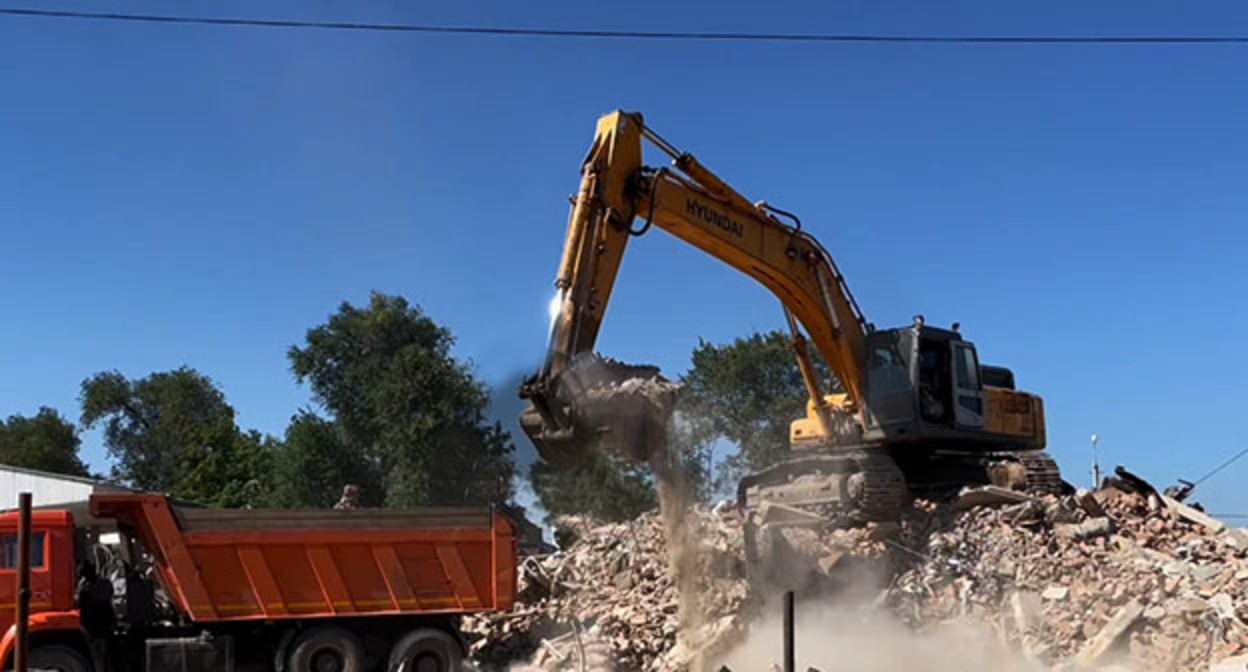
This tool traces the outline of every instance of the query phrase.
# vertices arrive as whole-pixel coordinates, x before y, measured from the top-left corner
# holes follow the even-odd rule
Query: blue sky
[[[215,378],[238,411],[241,426],[278,434],[310,394],[290,377],[284,352],[344,301],[363,302],[371,289],[405,295],[456,333],[456,352],[499,388],[536,364],[545,342],[546,311],[571,193],[598,114],[617,108],[643,111],[651,125],[754,198],[797,212],[838,260],[869,319],[883,326],[905,324],[918,312],[937,325],[959,320],[986,362],[1012,366],[1021,386],[1046,397],[1050,445],[1072,481],[1087,482],[1089,434],[1099,432],[1105,462],[1126,464],[1161,483],[1199,475],[1248,443],[1244,419],[1248,277],[1243,270],[1248,204],[1248,46],[989,46],[761,44],[551,40],[122,24],[0,16],[0,303],[4,308],[0,370],[0,416],[51,406],[76,419],[78,384],[93,372],[112,368],[134,377],[187,364]],[[73,9],[417,23],[673,30],[999,34],[1248,34],[1248,5],[1233,3],[1070,2],[635,3],[181,2],[62,2],[41,4]],[[631,246],[599,345],[604,353],[681,373],[698,338],[718,341],[783,324],[778,305],[763,289],[656,231]],[[1248,512],[1248,459],[1202,486],[1202,497],[1213,511]],[[88,432],[84,456],[103,470],[101,439]]]

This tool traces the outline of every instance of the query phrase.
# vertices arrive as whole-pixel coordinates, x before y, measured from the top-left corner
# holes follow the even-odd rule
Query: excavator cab
[[[914,326],[873,332],[867,335],[866,389],[868,416],[866,439],[930,438],[933,432],[982,431],[985,426],[986,408],[984,386],[975,346],[962,338],[958,331],[935,328],[926,325],[917,317]]]

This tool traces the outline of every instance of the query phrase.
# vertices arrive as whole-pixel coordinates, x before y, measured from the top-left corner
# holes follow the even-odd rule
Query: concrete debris
[[[676,584],[669,570],[668,552],[657,512],[633,521],[587,528],[583,519],[564,521],[576,529],[577,540],[565,550],[522,564],[520,578],[520,602],[510,613],[466,618],[461,628],[470,641],[470,653],[481,670],[506,670],[525,660],[536,670],[689,670],[697,658],[727,645],[738,630],[749,592],[745,572],[742,523],[734,508],[721,508],[719,513],[701,508],[691,511],[700,532],[695,581],[700,613],[682,624]],[[575,635],[577,631],[591,663],[581,668]]]
[[[1035,498],[1022,492],[992,485],[973,488],[963,488],[954,504],[955,508],[962,510],[983,506],[995,506],[1028,502],[1034,500]]]
[[[1046,497],[1040,502],[1044,514],[1021,526],[1010,516],[1009,509],[980,507],[960,514],[920,502],[906,516],[904,543],[928,558],[901,572],[894,581],[889,604],[915,628],[960,617],[990,622],[999,613],[1011,614],[1016,626],[1011,636],[1019,649],[1049,664],[1103,665],[1113,658],[1133,669],[1206,670],[1211,661],[1248,651],[1248,630],[1241,619],[1248,614],[1248,586],[1234,576],[1248,567],[1248,556],[1226,527],[1219,528],[1168,503],[1150,508],[1148,488],[1133,480],[1131,490],[1112,488],[1065,498]],[[1023,606],[1028,595],[1034,606]]]
[[[1106,512],[1095,495],[1090,491],[1081,489],[1076,492],[1074,499],[1075,503],[1090,517],[1097,518],[1106,516]]]
[[[1231,528],[1201,511],[1168,496],[1162,496],[1161,500],[1170,510],[1183,519],[1203,526],[1214,534],[1224,533],[1229,536],[1228,540],[1241,548],[1248,548],[1248,535],[1237,529]]]
[[[1042,599],[1050,601],[1066,600],[1070,593],[1070,589],[1066,586],[1051,586],[1041,594]]]
[[[520,578],[520,602],[511,613],[470,618],[464,623],[475,662],[482,670],[503,670],[525,661],[540,670],[703,671],[718,662],[717,655],[743,636],[764,603],[778,594],[774,576],[799,577],[799,598],[885,611],[919,634],[952,623],[980,624],[1038,669],[1075,670],[1082,668],[1192,671],[1248,669],[1248,547],[1238,531],[1177,500],[1158,494],[1127,471],[1101,490],[1062,497],[1036,497],[997,488],[975,490],[976,506],[964,495],[948,505],[917,500],[903,512],[899,525],[844,528],[816,525],[804,511],[775,507],[756,519],[763,571],[746,570],[744,522],[734,507],[694,508],[699,533],[696,586],[700,614],[681,613],[658,514],[607,526],[572,520],[577,540],[565,550],[523,563]],[[837,669],[833,660],[822,669]]]
[[[1085,667],[1092,667],[1099,663],[1104,656],[1139,619],[1143,615],[1144,607],[1138,600],[1133,600],[1118,611],[1100,631],[1086,643],[1076,656],[1076,664]]]
[[[1068,523],[1055,525],[1054,530],[1058,536],[1071,541],[1079,541],[1095,537],[1109,535],[1113,530],[1112,520],[1106,516],[1091,518],[1081,523]]]
[[[1248,655],[1238,655],[1232,657],[1226,658],[1216,662],[1210,666],[1209,672],[1248,672]]]

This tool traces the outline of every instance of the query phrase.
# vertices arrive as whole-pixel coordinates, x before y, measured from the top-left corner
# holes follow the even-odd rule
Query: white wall
[[[72,502],[83,501],[89,498],[96,486],[92,483],[67,480],[10,470],[0,467],[0,510],[16,509],[19,492],[32,492],[32,502],[35,507]]]

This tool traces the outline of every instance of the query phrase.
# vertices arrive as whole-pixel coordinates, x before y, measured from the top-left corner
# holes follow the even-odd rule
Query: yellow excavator
[[[806,417],[791,422],[792,458],[741,480],[739,502],[750,511],[769,501],[857,521],[892,520],[910,497],[940,495],[970,485],[993,483],[1017,489],[1056,493],[1063,486],[1055,461],[1046,453],[1043,405],[1040,397],[1016,389],[1009,369],[980,365],[974,344],[964,339],[955,323],[950,330],[926,325],[921,316],[905,327],[879,330],[866,321],[831,256],[794,215],[764,202],[752,203],[687,153],[681,152],[645,125],[641,114],[616,111],[600,118],[573,205],[557,279],[548,352],[541,369],[524,384],[520,394],[530,402],[520,422],[545,460],[564,465],[603,447],[631,459],[646,460],[663,447],[676,392],[652,367],[628,366],[595,356],[594,347],[627,243],[655,226],[756,280],[780,299],[809,400]],[[810,343],[840,382],[843,392],[829,395],[816,374]],[[646,140],[671,158],[671,166],[655,168],[642,163]]]

